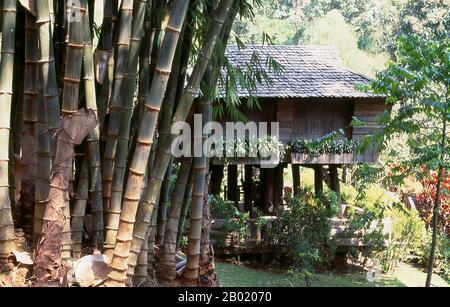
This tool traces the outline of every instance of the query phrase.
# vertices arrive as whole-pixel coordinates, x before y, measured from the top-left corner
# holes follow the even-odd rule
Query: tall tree
[[[379,119],[381,124],[385,126],[381,133],[375,136],[377,142],[384,139],[391,139],[400,135],[407,135],[406,145],[411,151],[410,155],[404,157],[397,151],[393,150],[390,155],[397,166],[391,171],[399,176],[391,177],[391,178],[403,180],[405,176],[421,174],[424,166],[429,170],[436,172],[437,176],[436,193],[434,201],[432,229],[432,238],[426,286],[429,287],[431,283],[438,233],[438,222],[441,203],[441,195],[450,191],[444,191],[442,183],[450,164],[449,136],[450,104],[450,37],[435,41],[414,36],[401,38],[399,45],[399,49],[396,62],[391,64],[386,71],[379,73],[377,79],[371,87],[376,93],[387,94],[389,103],[397,103],[400,109],[391,116],[387,113]]]

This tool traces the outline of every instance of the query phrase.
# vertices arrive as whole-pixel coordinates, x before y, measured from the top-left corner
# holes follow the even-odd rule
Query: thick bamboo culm
[[[109,122],[107,130],[107,136],[105,150],[103,160],[103,196],[105,208],[109,208],[110,204],[113,180],[117,143],[118,138],[120,131],[121,114],[123,110],[124,103],[123,80],[127,72],[127,64],[129,56],[129,50],[131,42],[132,28],[132,21],[134,4],[134,0],[123,0],[121,4],[119,27],[119,32],[115,57],[115,64],[113,86],[109,108]]]
[[[83,22],[86,18],[86,8],[81,6],[81,1],[77,1],[67,0],[66,5],[67,26],[66,59],[63,82],[62,111],[62,116],[70,116],[78,111],[79,107],[81,76],[83,59],[84,45],[84,27]],[[70,224],[70,209],[69,205],[70,199],[68,191],[65,198],[67,203],[65,207],[65,213],[66,217],[64,227],[62,238],[62,250],[61,254],[63,260],[71,258],[72,250],[72,236]],[[73,171],[70,173],[73,175]]]
[[[169,284],[176,279],[176,260],[175,258],[176,252],[178,231],[184,196],[189,183],[189,178],[192,167],[192,159],[186,159],[181,165],[175,186],[171,205],[168,216],[167,225],[165,230],[164,243],[160,248],[161,252],[160,258],[157,263],[156,275],[159,282],[168,282]]]
[[[0,71],[0,110],[2,110],[0,117],[0,218],[0,262],[6,262],[6,260],[14,249],[15,245],[15,236],[10,197],[9,190],[9,180],[8,176],[9,162],[10,119],[13,89],[14,55],[17,0],[4,0],[2,8],[2,35],[0,55],[1,56]]]
[[[37,145],[37,165],[36,169],[37,173],[36,184],[36,202],[34,218],[33,233],[33,241],[36,243],[42,231],[43,219],[48,198],[49,188],[49,182],[51,174],[51,158],[50,141],[48,129],[46,104],[41,82],[38,86],[38,123],[37,128],[38,132]]]
[[[187,218],[189,208],[190,208],[191,201],[193,188],[193,179],[194,175],[193,168],[191,168],[191,172],[190,173],[187,187],[185,191],[183,199],[183,203],[181,211],[177,234],[176,249],[179,249],[181,240],[183,237],[185,230],[185,226]]]
[[[38,45],[38,40],[37,29],[34,18],[27,11],[25,14],[25,54],[24,77],[23,104],[23,117],[21,141],[21,166],[22,170],[20,175],[21,183],[20,204],[22,208],[21,223],[26,237],[28,241],[32,241],[35,205],[35,200],[37,156],[36,154],[37,142],[38,109],[39,99],[38,85],[39,67],[39,56],[35,49]]]
[[[172,175],[173,167],[173,161],[171,161],[164,177],[162,185],[159,205],[158,212],[157,228],[156,239],[156,245],[159,246],[163,245],[164,242],[165,230],[167,222],[167,215],[169,206],[170,198],[169,194],[170,192],[170,179]]]
[[[133,283],[134,286],[138,287],[143,286],[147,282],[148,276],[147,269],[148,271],[148,236],[149,234],[148,231],[144,240],[143,245],[141,249],[141,252],[138,258],[137,263],[135,275]]]
[[[191,109],[195,94],[197,93],[206,70],[217,41],[229,12],[233,2],[232,0],[222,0],[217,9],[203,45],[199,53],[199,57],[188,82],[187,87],[184,91],[172,122],[185,122]],[[171,158],[169,150],[176,136],[171,134],[170,136],[159,141],[156,159],[158,163],[153,170],[152,175],[146,195],[145,206],[141,205],[138,210],[143,211],[137,216],[134,228],[133,240],[142,240],[145,234],[146,226],[158,204],[157,199],[159,197],[161,189],[161,183]],[[126,194],[129,200],[125,199],[124,205],[135,203],[132,199],[135,199],[133,187],[142,185],[142,173],[140,161],[140,157],[144,157],[147,155],[148,145],[144,146],[149,137],[141,138],[140,153],[137,149],[130,171],[130,177],[127,186],[131,191]],[[152,121],[156,120],[159,112],[152,106],[148,106],[146,110],[151,117]],[[139,250],[132,249],[128,264],[131,268],[135,263],[133,254],[139,255]],[[146,133],[152,127],[145,121],[143,121]],[[133,210],[128,217],[136,215]],[[132,244],[139,248],[139,243]],[[150,230],[150,238],[154,231]],[[140,217],[144,217],[143,221]]]
[[[89,196],[89,175],[88,160],[86,156],[83,161],[81,171],[80,170],[76,194],[76,200],[74,204],[71,216],[72,216],[71,223],[71,228],[73,236],[73,257],[76,259],[80,259],[82,252],[82,245],[84,229],[84,221],[86,209],[87,204]]]
[[[68,29],[66,48],[67,57],[66,57],[63,92],[62,105],[62,112],[63,116],[71,115],[77,112],[79,108],[79,97],[81,77],[82,66],[84,47],[84,27],[82,22],[85,18],[86,8],[81,7],[81,1],[77,1],[67,0],[66,10]]]
[[[195,93],[199,90],[201,81],[205,72],[220,33],[227,17],[233,1],[223,0],[217,9],[212,23],[209,29],[208,34],[199,53],[199,57],[183,95],[182,95],[173,120],[171,122],[182,122],[186,120],[190,111]],[[148,189],[145,195],[144,205],[139,206],[139,211],[144,211],[138,213],[134,224],[133,237],[133,241],[142,241],[146,230],[150,222],[151,216],[155,214],[154,210],[158,209],[158,200],[160,195],[162,182],[165,173],[171,158],[169,150],[172,143],[176,136],[171,134],[169,137],[159,140],[157,153],[155,158],[158,163],[153,170],[151,176]],[[135,193],[132,188],[137,184],[141,184],[142,180],[140,180],[142,166],[138,163],[140,156],[145,156],[147,150],[146,146],[141,146],[142,154],[137,151],[134,156],[139,159],[134,160],[130,168],[130,177],[126,188],[130,188],[131,193],[125,194],[131,200],[135,198],[130,194]],[[128,266],[132,267],[135,266],[137,255],[139,255],[139,250],[131,249],[131,256],[128,260]],[[151,109],[150,115],[157,117],[157,111]],[[139,249],[142,244],[134,242],[132,245]],[[152,234],[157,231],[150,229],[150,240],[152,240]],[[126,196],[124,204],[135,202],[133,201],[128,201]],[[145,220],[139,219],[146,216]]]
[[[118,7],[118,0],[112,0],[108,1],[104,1],[104,14],[101,33],[97,50],[107,54],[108,62],[103,64],[107,64],[104,79],[100,81],[98,92],[98,109],[100,126],[103,126],[108,110],[110,97],[113,83],[114,67],[114,52],[113,47],[114,43],[113,34],[114,32]]]
[[[50,151],[53,161],[56,151],[56,142],[55,135],[61,124],[60,113],[59,93],[57,85],[54,53],[53,46],[52,25],[49,7],[49,3],[46,1],[36,1],[36,5],[37,23],[39,30],[40,62],[41,65],[40,74],[47,111],[47,127],[50,140]]]
[[[134,95],[136,83],[136,76],[141,45],[144,32],[144,22],[146,10],[152,8],[147,6],[147,1],[142,0],[135,2],[134,13],[129,54],[126,73],[123,80],[122,89],[124,92],[123,100],[124,98],[123,106],[121,114],[119,134],[117,138],[117,147],[114,166],[113,182],[111,188],[111,197],[109,206],[108,217],[105,245],[105,253],[110,256],[114,248],[117,232],[119,225],[121,206],[122,202],[123,186],[127,164],[127,158],[129,146],[129,141],[134,100]]]
[[[204,153],[203,156],[194,158],[194,164],[193,168],[194,172],[192,199],[189,233],[189,237],[187,251],[187,261],[186,268],[183,274],[183,285],[188,286],[198,286],[198,282],[200,259],[200,254],[203,214],[203,207],[205,195],[205,191],[207,190],[206,182],[208,166],[208,159]],[[210,97],[205,97],[200,98],[200,106],[203,116],[203,126],[207,124],[212,118],[212,110]],[[209,135],[204,133],[197,139],[194,138],[194,143],[204,144]],[[211,79],[211,67],[206,73],[208,79]],[[209,84],[212,82],[209,80],[205,80]]]
[[[104,217],[103,206],[102,183],[102,174],[100,148],[100,132],[102,128],[100,119],[97,127],[89,134],[87,139],[88,151],[89,177],[89,195],[91,203],[92,225],[92,238],[91,242],[93,247],[99,249],[103,248],[104,234]],[[83,78],[85,91],[86,105],[87,108],[93,110],[98,118],[97,102],[94,67],[93,52],[93,39],[91,34],[88,16],[91,8],[86,5],[86,0],[82,0],[82,5],[86,10],[84,21],[84,43],[83,68],[84,73]]]
[[[149,156],[155,134],[155,130],[159,112],[167,86],[179,36],[185,19],[188,5],[188,1],[181,0],[177,0],[174,5],[161,48],[161,52],[150,92],[142,118],[136,150],[133,157],[125,192],[118,233],[112,261],[110,266],[111,270],[109,277],[108,285],[117,286],[124,286],[127,279],[126,275],[127,269],[127,260],[129,256],[133,234],[133,228],[138,206],[140,199],[141,190]],[[146,234],[144,232],[141,237],[143,238]]]

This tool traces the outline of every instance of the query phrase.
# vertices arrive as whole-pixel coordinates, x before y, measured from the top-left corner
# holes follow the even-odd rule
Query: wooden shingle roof
[[[236,46],[228,46],[226,52],[230,64],[237,69],[245,67],[251,60],[252,56],[257,53],[262,65],[266,65],[266,58],[272,58],[284,67],[280,75],[266,68],[272,82],[259,85],[253,95],[262,98],[356,98],[370,98],[381,97],[368,93],[361,92],[354,88],[358,84],[367,84],[371,82],[369,78],[344,68],[339,60],[336,48],[331,46],[318,46],[312,45],[296,46],[274,45],[267,46],[249,45],[244,49],[240,49]],[[238,87],[238,97],[249,97],[248,91]]]

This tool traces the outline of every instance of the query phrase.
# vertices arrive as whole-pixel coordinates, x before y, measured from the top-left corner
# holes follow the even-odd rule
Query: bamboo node
[[[149,104],[145,104],[145,108],[152,112],[160,112],[161,108],[159,107],[154,106]]]

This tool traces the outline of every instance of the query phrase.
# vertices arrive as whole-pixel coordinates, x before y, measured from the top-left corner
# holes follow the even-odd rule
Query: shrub
[[[450,283],[450,237],[447,235],[439,234],[435,254],[435,260],[434,264],[435,272],[439,273],[445,279]],[[429,232],[427,238],[426,244],[423,244],[419,253],[419,264],[424,267],[427,267],[428,265],[431,243],[431,232]]]
[[[363,213],[354,215],[351,220],[351,228],[355,229],[355,232],[361,234],[363,240],[369,248],[365,250],[364,256],[379,259],[384,272],[390,272],[394,270],[400,262],[417,261],[422,253],[423,247],[427,245],[427,234],[424,222],[421,220],[416,211],[405,208],[402,204],[387,205],[379,203],[364,209]],[[390,241],[386,236],[390,229]]]
[[[421,182],[424,190],[418,195],[417,200],[418,204],[417,208],[429,228],[432,222],[434,204],[436,196],[438,176],[436,172],[430,172],[424,169],[425,176],[422,178]],[[440,232],[449,236],[450,234],[450,174],[444,171],[443,181],[441,186],[442,192],[439,201],[440,205],[439,218],[439,228]]]
[[[280,247],[279,252],[282,256],[287,256],[292,266],[292,270],[307,271],[313,268],[322,268],[328,264],[334,255],[327,246],[331,230],[331,218],[337,213],[337,198],[335,194],[331,193],[317,197],[314,194],[311,190],[303,190],[299,196],[293,197],[289,194],[285,196],[287,210],[281,210],[277,213],[278,218],[272,222],[272,227],[270,230],[270,239]]]
[[[232,246],[238,245],[242,240],[246,238],[250,235],[250,231],[248,225],[250,215],[247,213],[240,212],[236,207],[234,203],[235,202],[227,201],[219,197],[211,196],[211,213],[213,218],[218,219],[224,219],[224,224],[222,230],[224,232],[232,235],[233,242]]]

